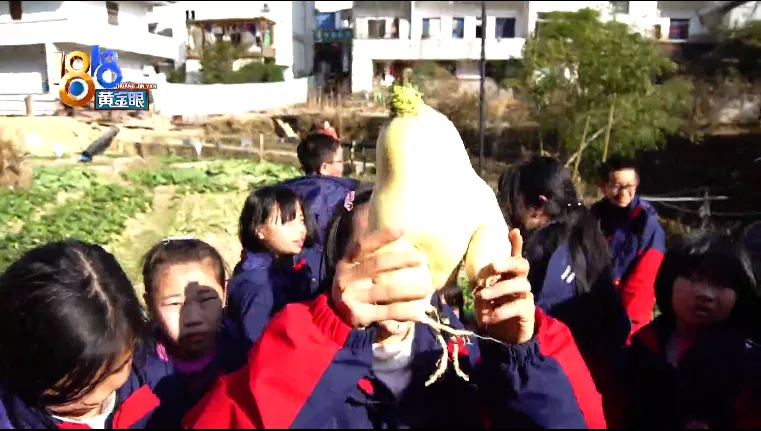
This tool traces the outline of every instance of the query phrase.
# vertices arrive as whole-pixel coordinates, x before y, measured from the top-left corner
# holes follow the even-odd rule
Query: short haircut
[[[333,156],[340,147],[340,142],[336,141],[333,137],[323,133],[311,133],[298,144],[297,149],[297,156],[305,174],[310,175],[318,173],[323,163],[331,163]]]
[[[610,174],[618,171],[631,169],[637,171],[636,162],[632,159],[618,156],[614,156],[602,163],[598,170],[598,179],[602,182],[606,182],[610,179]]]

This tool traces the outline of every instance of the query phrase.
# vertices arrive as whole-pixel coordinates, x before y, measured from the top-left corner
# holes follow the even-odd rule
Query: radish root
[[[431,307],[426,318],[421,323],[428,325],[434,330],[437,339],[442,349],[442,354],[440,358],[437,362],[436,369],[425,383],[425,386],[429,386],[439,380],[446,371],[449,361],[449,357],[447,344],[443,334],[448,334],[453,344],[453,353],[452,357],[453,367],[457,376],[465,381],[469,381],[469,376],[461,369],[459,361],[459,355],[460,345],[457,339],[462,339],[465,344],[471,344],[471,338],[474,338],[496,342],[505,345],[502,341],[486,336],[482,336],[471,331],[456,329],[449,326],[449,322],[446,317],[441,319],[435,307]]]

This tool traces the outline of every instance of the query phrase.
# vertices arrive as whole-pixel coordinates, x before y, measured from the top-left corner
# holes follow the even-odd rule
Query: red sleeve
[[[655,304],[655,296],[654,285],[657,273],[664,256],[665,240],[665,235],[657,220],[648,220],[649,225],[644,236],[643,247],[639,252],[639,257],[632,272],[623,282],[620,291],[622,302],[631,321],[630,339],[635,332],[652,321]]]
[[[593,429],[603,429],[607,427],[602,402],[602,398],[596,387],[589,371],[577,347],[570,330],[561,322],[545,314],[537,306],[536,313],[536,318],[538,330],[537,337],[541,354],[546,357],[554,359],[560,366],[569,381],[588,428]]]
[[[323,294],[311,304],[303,303],[290,304],[273,318],[262,336],[249,353],[248,364],[241,370],[220,379],[207,395],[186,415],[184,423],[185,428],[289,428],[299,412],[348,336],[351,329],[344,324],[334,324],[329,328],[315,323],[321,310],[328,308],[327,299]]]
[[[245,388],[234,386],[247,383],[248,368],[244,368],[227,376],[221,376],[199,403],[194,406],[185,416],[183,422],[183,429],[251,429],[262,428],[260,419],[256,414],[256,407],[251,396],[245,396]]]

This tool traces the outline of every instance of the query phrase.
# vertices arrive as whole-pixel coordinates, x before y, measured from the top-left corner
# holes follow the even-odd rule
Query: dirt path
[[[178,202],[175,222],[168,234],[173,236],[180,235],[187,235],[194,236],[209,243],[219,251],[230,269],[237,263],[240,257],[241,248],[237,233],[238,225],[238,216],[242,205],[247,195],[247,191],[240,191],[231,193],[217,194],[191,194],[184,196],[182,200]]]
[[[155,189],[153,199],[152,210],[147,213],[139,214],[128,221],[124,231],[119,238],[107,246],[116,256],[122,267],[136,286],[139,296],[142,297],[141,263],[140,261],[145,252],[154,244],[167,236],[175,217],[176,212],[175,193],[174,187],[162,186]]]

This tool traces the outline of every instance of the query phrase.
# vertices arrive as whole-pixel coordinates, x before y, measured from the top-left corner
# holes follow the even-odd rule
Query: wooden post
[[[260,133],[259,136],[259,148],[260,162],[264,161],[264,138],[262,133]]]
[[[24,99],[25,103],[26,116],[32,116],[34,115],[33,106],[32,96],[31,95],[27,95]]]
[[[350,145],[349,160],[352,172],[352,173],[356,173],[356,170],[354,162],[355,156],[355,149],[356,141],[352,140]]]
[[[340,140],[343,135],[343,117],[342,100],[341,95],[339,92],[337,95],[338,110],[337,108],[338,114],[338,123],[337,134]]]
[[[585,125],[581,139],[577,157],[575,161],[574,166],[572,178],[576,181],[578,180],[578,174],[580,162],[584,150],[586,145],[586,138],[588,131],[590,123],[591,118],[591,114],[588,115],[586,120]]]

